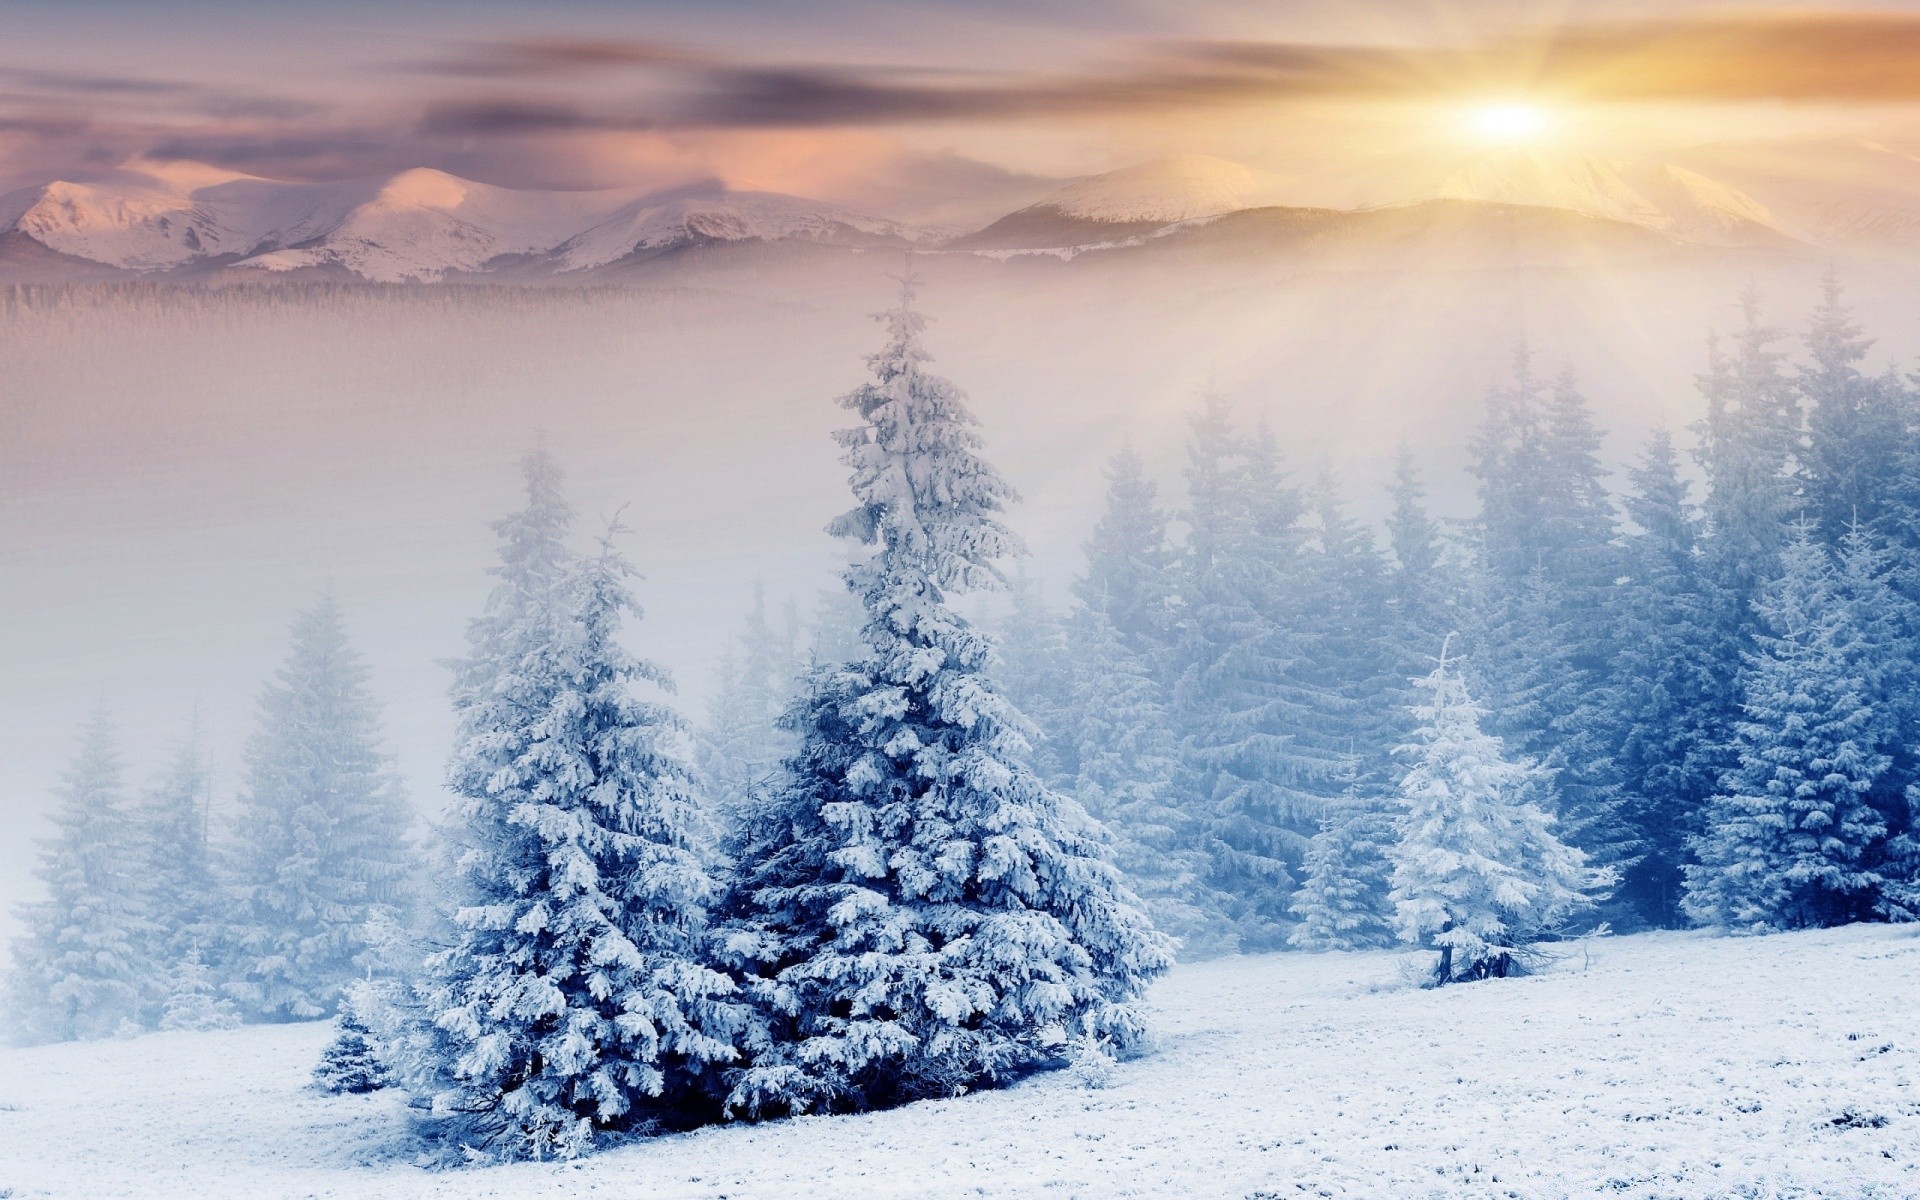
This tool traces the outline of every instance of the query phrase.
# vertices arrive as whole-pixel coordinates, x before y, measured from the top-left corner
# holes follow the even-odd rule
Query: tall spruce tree
[[[780,726],[780,717],[791,700],[802,670],[794,620],[783,630],[775,626],[768,613],[764,586],[756,584],[744,631],[723,664],[721,685],[714,696],[697,740],[699,765],[723,828],[733,826],[750,806],[755,792],[775,783],[782,759],[792,750],[792,736]]]
[[[839,434],[857,505],[831,525],[833,533],[876,548],[846,574],[866,613],[867,657],[818,674],[792,719],[802,743],[789,764],[790,784],[757,812],[740,841],[728,943],[765,1018],[729,1101],[745,1115],[873,1107],[986,1086],[1062,1060],[1071,1038],[1126,1050],[1142,1033],[1133,1001],[1170,955],[1101,849],[1102,833],[1078,805],[1046,788],[1024,764],[1026,722],[987,675],[990,644],[949,606],[947,596],[1001,584],[994,561],[1019,547],[996,516],[1013,494],[980,453],[974,419],[954,385],[928,371],[910,283],[883,317],[888,343],[869,359],[873,379],[842,399],[861,423]]]
[[[1374,949],[1390,945],[1396,936],[1391,902],[1392,864],[1387,854],[1395,843],[1395,805],[1385,798],[1354,791],[1333,804],[1310,843],[1303,864],[1302,881],[1289,906],[1299,922],[1287,938],[1291,946],[1310,951]]]
[[[1875,704],[1875,682],[1888,650],[1848,600],[1840,576],[1804,521],[1782,553],[1783,573],[1755,602],[1762,629],[1741,687],[1743,715],[1735,742],[1738,761],[1706,808],[1704,831],[1692,843],[1698,861],[1686,866],[1686,910],[1697,922],[1748,932],[1833,925],[1870,915],[1880,881],[1870,867],[1871,856],[1887,827],[1869,799],[1891,762],[1886,751],[1898,734],[1885,708]]]
[[[1742,328],[1729,354],[1716,341],[1709,344],[1709,367],[1698,383],[1707,403],[1707,415],[1695,427],[1700,439],[1696,453],[1709,478],[1704,504],[1706,568],[1720,593],[1727,625],[1749,635],[1753,628],[1752,604],[1760,589],[1779,574],[1779,552],[1790,536],[1790,525],[1800,503],[1796,483],[1802,444],[1800,398],[1778,349],[1779,331],[1763,323],[1758,292],[1750,288],[1741,298]]]
[[[1860,524],[1882,536],[1891,536],[1897,527],[1893,507],[1902,492],[1902,462],[1911,442],[1906,393],[1893,376],[1869,377],[1859,369],[1872,345],[1846,306],[1838,274],[1830,270],[1823,282],[1823,296],[1804,341],[1811,361],[1794,378],[1806,408],[1807,438],[1801,465],[1807,515],[1814,521],[1821,541],[1830,548],[1838,548],[1850,529]]]
[[[1006,697],[1030,721],[1031,764],[1047,787],[1071,793],[1077,773],[1078,710],[1073,697],[1073,668],[1069,656],[1066,624],[1059,614],[1048,606],[1037,579],[1021,565],[1010,581],[1008,611],[993,630],[995,645],[994,674]]]
[[[382,751],[379,714],[366,685],[367,669],[349,643],[340,606],[330,594],[295,618],[290,656],[259,697],[259,727],[247,745],[245,787],[234,823],[232,877],[235,904],[228,986],[243,1009],[259,1020],[305,1020],[333,1013],[345,988],[369,965],[368,921],[407,908],[411,889],[410,808]]]
[[[503,544],[499,580],[486,614],[469,625],[469,655],[457,664],[452,694],[460,725],[448,783],[459,799],[455,817],[459,898],[453,944],[429,957],[418,990],[428,1036],[400,1059],[403,1080],[462,1141],[507,1158],[572,1157],[605,1132],[679,1117],[698,1105],[713,1070],[732,1060],[739,1017],[731,981],[700,961],[706,906],[715,891],[701,856],[704,827],[679,750],[686,730],[670,708],[635,696],[636,685],[667,686],[662,670],[625,652],[617,641],[623,616],[639,612],[624,582],[632,569],[608,541],[597,556],[576,560],[563,542],[571,517],[553,460],[539,451],[525,460],[528,508],[495,526]]]
[[[1537,765],[1507,755],[1499,739],[1480,730],[1481,710],[1472,702],[1460,672],[1451,669],[1443,646],[1440,664],[1424,683],[1430,698],[1414,711],[1420,725],[1416,742],[1404,748],[1414,759],[1400,786],[1401,811],[1396,822],[1397,840],[1389,853],[1393,866],[1391,899],[1402,940],[1438,951],[1436,983],[1504,976],[1523,963],[1528,948],[1593,903],[1593,893],[1611,883],[1610,872],[1589,867],[1582,852],[1562,842],[1553,832],[1552,819],[1536,802],[1549,780]]]
[[[1618,648],[1606,701],[1612,719],[1608,740],[1627,804],[1626,814],[1643,857],[1624,873],[1618,894],[1650,925],[1669,928],[1685,922],[1680,904],[1688,838],[1700,832],[1701,813],[1727,764],[1737,700],[1739,649],[1719,620],[1699,550],[1701,531],[1670,435],[1660,429],[1651,436],[1638,463],[1629,472],[1631,487],[1624,504],[1635,529],[1625,540],[1622,565],[1625,578],[1614,605],[1614,639]]]
[[[1568,372],[1548,386],[1534,378],[1524,349],[1517,357],[1512,387],[1495,390],[1475,443],[1473,470],[1480,483],[1480,598],[1474,634],[1478,683],[1489,699],[1489,729],[1552,773],[1549,807],[1560,821],[1560,834],[1586,852],[1596,865],[1619,871],[1630,867],[1643,852],[1627,816],[1628,805],[1607,736],[1612,714],[1607,702],[1615,651],[1610,621],[1619,566],[1614,513],[1598,454],[1601,440],[1589,406]]]
[[[194,958],[203,963],[218,959],[224,947],[218,883],[210,844],[211,804],[209,772],[196,718],[163,775],[146,794],[136,815],[142,831],[142,870],[151,923],[150,957],[168,969]]]
[[[1350,702],[1315,676],[1307,621],[1305,500],[1286,479],[1273,438],[1265,433],[1247,439],[1234,434],[1225,400],[1211,394],[1194,422],[1189,451],[1189,534],[1180,566],[1174,706],[1183,735],[1180,783],[1186,806],[1205,815],[1212,891],[1231,900],[1225,918],[1241,950],[1267,950],[1282,947],[1292,921],[1288,906],[1299,866],[1329,798],[1339,794],[1353,774],[1355,757],[1344,733]]]
[[[1084,547],[1087,566],[1085,574],[1074,582],[1074,594],[1083,606],[1104,612],[1130,650],[1151,660],[1163,655],[1169,635],[1173,561],[1168,539],[1168,516],[1159,506],[1157,490],[1138,454],[1129,447],[1115,456],[1107,466],[1107,507]]]
[[[1157,929],[1180,939],[1183,958],[1206,958],[1233,950],[1220,917],[1228,903],[1208,887],[1203,820],[1180,805],[1176,782],[1179,749],[1163,689],[1144,658],[1130,646],[1103,608],[1081,605],[1068,623],[1073,673],[1070,700],[1077,714],[1074,795],[1112,834],[1117,865],[1143,899]]]
[[[46,899],[21,906],[19,914],[25,933],[14,942],[9,1004],[16,1039],[28,1043],[106,1037],[138,1024],[144,1004],[163,991],[147,953],[152,940],[142,876],[139,830],[122,790],[122,767],[113,726],[103,706],[85,727],[78,750],[57,793],[53,838],[43,842],[37,876],[46,887]]]

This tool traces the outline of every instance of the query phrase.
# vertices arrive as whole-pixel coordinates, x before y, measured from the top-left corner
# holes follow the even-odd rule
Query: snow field
[[[984,1197],[1639,1197],[1920,1196],[1920,934],[1914,927],[1862,926],[1743,940],[1660,933],[1562,947],[1563,958],[1540,976],[1423,991],[1405,981],[1416,963],[1396,953],[1253,956],[1179,967],[1150,993],[1158,1052],[1120,1068],[1113,1087],[1091,1092],[1059,1073],[1012,1088],[874,1114],[719,1128],[609,1150],[581,1161],[428,1173],[407,1163],[398,1097],[325,1097],[304,1086],[329,1027],[309,1024],[0,1051],[0,1196],[31,1197],[245,1198],[610,1197],[751,1200]]]

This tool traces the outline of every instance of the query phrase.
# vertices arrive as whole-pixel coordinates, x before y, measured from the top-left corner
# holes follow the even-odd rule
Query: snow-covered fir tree
[[[135,815],[141,827],[142,876],[151,924],[150,957],[163,969],[183,963],[191,954],[203,963],[223,945],[222,908],[210,841],[211,805],[209,773],[196,718],[163,775],[145,795]]]
[[[36,875],[46,887],[46,898],[18,910],[24,933],[14,942],[9,1004],[15,1038],[27,1043],[107,1037],[138,1024],[156,986],[153,964],[146,954],[152,942],[143,883],[139,830],[123,791],[123,770],[113,725],[103,706],[85,726],[77,752],[56,795],[53,837],[43,843]]]
[[[570,517],[551,458],[538,452],[525,463],[529,506],[497,525],[503,558],[488,612],[469,627],[469,653],[457,666],[452,693],[460,727],[448,784],[459,800],[453,823],[459,888],[452,945],[428,958],[414,1001],[426,1027],[395,1041],[396,1068],[452,1140],[506,1158],[570,1157],[589,1149],[604,1132],[645,1128],[697,1105],[708,1071],[735,1058],[733,983],[700,961],[706,906],[715,888],[704,865],[704,828],[681,752],[686,730],[674,711],[635,692],[669,685],[661,669],[628,653],[617,640],[624,616],[639,613],[625,582],[632,569],[608,541],[597,555],[575,560],[563,544]]]
[[[1163,655],[1170,632],[1173,578],[1167,513],[1160,508],[1157,489],[1138,454],[1129,447],[1114,457],[1107,466],[1107,505],[1084,548],[1088,568],[1072,585],[1080,604],[1103,611],[1131,650],[1151,660]]]
[[[1031,765],[1048,787],[1069,792],[1078,773],[1076,757],[1079,738],[1075,725],[1080,711],[1073,699],[1073,671],[1069,657],[1066,626],[1058,613],[1048,606],[1039,582],[1022,564],[1010,580],[1008,611],[995,629],[994,675],[1008,700],[1031,722]]]
[[[1481,731],[1481,711],[1470,699],[1463,676],[1442,649],[1441,662],[1423,683],[1429,698],[1414,710],[1420,725],[1416,741],[1405,748],[1413,762],[1400,784],[1391,894],[1400,939],[1439,952],[1434,978],[1437,983],[1504,976],[1520,966],[1529,947],[1554,933],[1566,920],[1593,906],[1595,894],[1613,881],[1608,871],[1587,866],[1583,852],[1562,842],[1553,832],[1553,818],[1536,802],[1550,784],[1545,772],[1532,762],[1508,757],[1499,738]]]
[[[1070,789],[1083,806],[1107,827],[1113,839],[1115,862],[1145,903],[1157,929],[1180,939],[1183,958],[1203,958],[1233,952],[1219,916],[1228,900],[1212,893],[1207,883],[1208,856],[1204,847],[1204,822],[1180,805],[1175,779],[1179,747],[1161,685],[1102,608],[1079,606],[1068,623],[1073,675],[1069,696],[1076,714],[1075,778]]]
[[[1623,503],[1635,529],[1625,540],[1621,562],[1624,574],[1613,602],[1614,643],[1618,647],[1606,696],[1606,737],[1625,800],[1623,814],[1641,851],[1640,860],[1623,873],[1619,892],[1652,926],[1669,928],[1685,923],[1680,901],[1688,838],[1699,831],[1702,810],[1726,764],[1737,698],[1738,642],[1719,620],[1716,600],[1699,551],[1702,531],[1670,436],[1663,429],[1651,436],[1638,463],[1628,471],[1632,486]]]
[[[411,810],[381,749],[380,719],[366,684],[368,671],[348,641],[341,608],[330,594],[295,619],[291,654],[259,699],[259,726],[247,745],[245,785],[233,826],[232,884],[235,909],[227,964],[229,989],[248,1015],[264,1020],[305,1020],[334,1012],[345,986],[361,974],[367,957],[366,923],[377,914],[407,907],[413,861],[408,838]]]
[[[1686,910],[1696,921],[1742,933],[1840,924],[1871,914],[1880,880],[1870,867],[1870,855],[1886,832],[1885,820],[1869,799],[1891,762],[1887,750],[1899,733],[1886,706],[1876,703],[1876,685],[1890,649],[1845,594],[1841,575],[1803,521],[1781,554],[1784,573],[1755,600],[1760,624],[1756,650],[1741,683],[1742,720],[1735,731],[1737,761],[1706,808],[1704,831],[1692,842],[1697,861],[1686,867]]]
[[[1301,885],[1289,905],[1298,922],[1287,941],[1296,948],[1312,951],[1375,949],[1393,944],[1396,935],[1390,895],[1393,869],[1387,853],[1396,841],[1394,809],[1385,798],[1351,792],[1333,805],[1309,845],[1303,864]]]
[[[219,992],[212,972],[206,965],[199,951],[195,947],[179,956],[168,973],[169,985],[158,1022],[158,1029],[169,1031],[210,1031],[237,1028],[241,1017],[232,1002]]]
[[[771,785],[792,745],[792,736],[780,726],[780,717],[792,698],[803,669],[798,644],[797,619],[791,614],[785,629],[778,628],[768,615],[764,586],[756,585],[743,632],[723,660],[720,681],[697,737],[698,763],[713,806],[724,828],[733,826],[748,807],[756,791]]]
[[[1102,850],[1103,832],[1074,802],[1047,789],[1026,766],[1026,722],[987,675],[991,645],[949,606],[948,596],[1003,584],[994,562],[1019,546],[996,516],[1013,494],[979,452],[979,437],[959,389],[929,371],[910,283],[885,315],[887,345],[869,359],[873,379],[842,399],[861,423],[839,434],[857,506],[832,523],[833,533],[876,548],[846,574],[866,613],[867,657],[818,673],[791,718],[802,744],[789,763],[789,784],[756,812],[740,840],[727,943],[763,1016],[746,1069],[736,1075],[729,1106],[746,1115],[870,1108],[992,1085],[1064,1060],[1075,1042],[1126,1052],[1143,1032],[1133,1003],[1148,980],[1168,966],[1170,945],[1152,926]]]
[[[1234,432],[1225,400],[1211,395],[1195,420],[1189,445],[1187,539],[1180,565],[1174,705],[1182,736],[1181,802],[1206,820],[1210,888],[1231,901],[1223,917],[1242,951],[1281,948],[1292,920],[1287,907],[1301,862],[1327,801],[1344,789],[1356,762],[1344,725],[1352,703],[1311,671],[1314,630],[1305,619],[1309,598],[1305,501],[1285,477],[1275,440],[1266,432],[1245,439]]]
[[[330,1094],[365,1094],[390,1086],[393,1082],[391,1073],[381,1060],[371,1032],[349,1006],[343,1010],[337,1021],[337,1033],[323,1050],[321,1057],[312,1074],[313,1086]]]
[[[1896,375],[1868,376],[1860,369],[1873,343],[1854,320],[1836,272],[1830,269],[1823,283],[1823,295],[1804,340],[1810,361],[1793,380],[1807,406],[1807,436],[1801,463],[1805,509],[1824,545],[1836,549],[1854,525],[1862,525],[1884,538],[1898,533],[1899,524],[1892,509],[1902,495],[1902,459],[1911,443],[1912,401]]]

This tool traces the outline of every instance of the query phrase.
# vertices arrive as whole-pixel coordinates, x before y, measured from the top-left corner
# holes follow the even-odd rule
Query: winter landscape
[[[1454,5],[890,4],[317,4],[23,5],[0,25],[0,669],[0,1197],[1409,1197],[1920,1197],[1920,41],[1905,11]]]

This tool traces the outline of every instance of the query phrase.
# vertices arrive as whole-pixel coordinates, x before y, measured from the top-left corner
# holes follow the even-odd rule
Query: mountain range
[[[792,244],[848,250],[922,251],[989,257],[1106,257],[1124,251],[1308,249],[1371,257],[1417,249],[1452,258],[1471,250],[1533,261],[1592,246],[1816,249],[1870,242],[1879,250],[1920,240],[1920,161],[1870,143],[1816,148],[1854,168],[1851,178],[1828,162],[1824,178],[1850,181],[1827,190],[1787,170],[1711,147],[1685,162],[1651,164],[1513,149],[1468,162],[1417,199],[1353,210],[1278,204],[1279,183],[1237,163],[1198,155],[1179,156],[1082,179],[970,233],[919,227],[803,197],[733,189],[716,180],[666,190],[542,191],[494,187],[423,167],[378,179],[323,183],[277,182],[196,163],[134,161],[103,182],[54,181],[0,197],[0,280],[144,277],[181,280],[307,278],[409,283],[485,279],[562,282],[608,279],[688,248]],[[1728,180],[1745,178],[1759,195]]]

